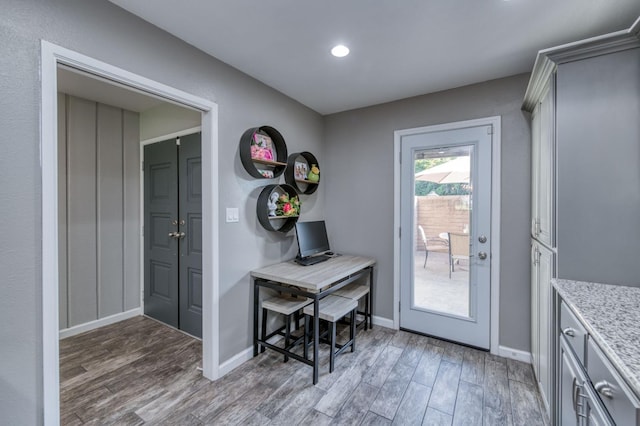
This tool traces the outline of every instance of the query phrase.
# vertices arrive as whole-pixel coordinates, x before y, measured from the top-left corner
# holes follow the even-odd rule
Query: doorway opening
[[[41,164],[42,170],[42,302],[43,327],[42,331],[43,365],[43,399],[45,424],[55,424],[59,422],[59,385],[60,381],[59,362],[59,256],[58,201],[59,197],[58,182],[58,70],[60,66],[66,66],[119,88],[140,93],[171,103],[200,111],[202,127],[202,183],[207,190],[203,191],[202,206],[202,243],[203,263],[202,267],[203,329],[203,375],[212,380],[219,378],[218,309],[218,177],[214,167],[217,150],[217,105],[212,102],[162,84],[42,40]]]
[[[394,248],[394,298],[398,304],[394,314],[394,326],[498,352],[499,242],[500,117],[482,119],[397,131],[395,135],[396,160],[395,177],[395,224],[398,230]]]

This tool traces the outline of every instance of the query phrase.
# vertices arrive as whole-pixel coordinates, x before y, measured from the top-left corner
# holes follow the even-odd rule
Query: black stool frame
[[[261,278],[254,278],[254,342],[253,357],[257,356],[259,352],[259,347],[271,349],[289,357],[297,360],[313,367],[313,384],[317,384],[319,364],[318,359],[318,348],[320,340],[319,329],[319,324],[320,320],[317,314],[319,311],[319,300],[338,290],[348,284],[368,274],[369,274],[370,291],[368,300],[370,308],[373,304],[373,265],[365,267],[361,270],[331,284],[331,286],[323,289],[318,292],[313,292],[299,287],[291,286],[274,281]],[[260,301],[259,296],[261,287],[268,288],[279,292],[306,297],[313,299],[314,308],[313,327],[313,358],[310,360],[289,350],[291,348],[284,348],[268,343],[267,338],[261,339],[259,335],[259,317]]]

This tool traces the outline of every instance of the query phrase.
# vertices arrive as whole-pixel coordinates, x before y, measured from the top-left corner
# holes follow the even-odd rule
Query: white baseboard
[[[142,308],[135,308],[128,311],[116,314],[83,324],[78,325],[65,329],[59,331],[59,339],[64,339],[73,336],[108,325],[110,325],[127,319],[142,315]]]
[[[245,362],[253,358],[253,345],[233,356],[233,357],[219,365],[219,378],[227,374]],[[276,335],[266,341],[271,344],[276,344],[283,337]]]
[[[383,317],[379,317],[374,315],[373,317],[372,315],[372,321],[373,325],[375,325],[391,329],[394,329],[394,321]]]
[[[219,369],[219,377],[222,377],[253,357],[253,345],[237,354],[228,360],[220,364]]]
[[[531,364],[532,360],[531,359],[531,353],[524,351],[506,347],[504,346],[498,346],[498,355],[505,358],[508,358],[526,363]]]
[[[238,353],[228,360],[219,365],[219,371],[220,377],[224,376],[245,362],[253,358],[253,346],[252,346]],[[393,321],[386,318],[373,316],[372,321],[374,325],[383,327],[393,329]],[[279,336],[275,336],[268,340],[269,343],[275,343],[282,338]]]

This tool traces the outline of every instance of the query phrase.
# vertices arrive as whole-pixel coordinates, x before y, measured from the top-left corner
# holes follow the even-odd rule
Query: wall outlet
[[[226,208],[226,222],[229,223],[235,222],[239,222],[239,209],[237,208]]]

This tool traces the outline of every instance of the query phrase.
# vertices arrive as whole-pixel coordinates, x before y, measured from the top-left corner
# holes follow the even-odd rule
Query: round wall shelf
[[[299,217],[298,215],[292,216],[270,216],[268,204],[272,194],[277,192],[280,195],[287,193],[290,199],[291,198],[299,194],[293,186],[286,184],[282,184],[278,185],[274,184],[265,186],[258,197],[256,209],[259,222],[265,229],[270,231],[287,232],[293,228]]]
[[[287,165],[287,148],[284,140],[281,134],[275,128],[268,126],[262,126],[253,128],[247,129],[241,137],[239,149],[241,161],[245,169],[252,177],[262,179],[269,179],[278,177],[283,173]]]
[[[289,155],[285,172],[285,181],[299,192],[307,195],[313,193],[317,190],[319,182],[310,181],[305,178],[312,165],[319,166],[317,159],[312,153],[304,151],[305,152],[296,153]],[[306,164],[306,171],[301,172],[297,170],[296,163]],[[305,174],[304,178],[301,174]]]

